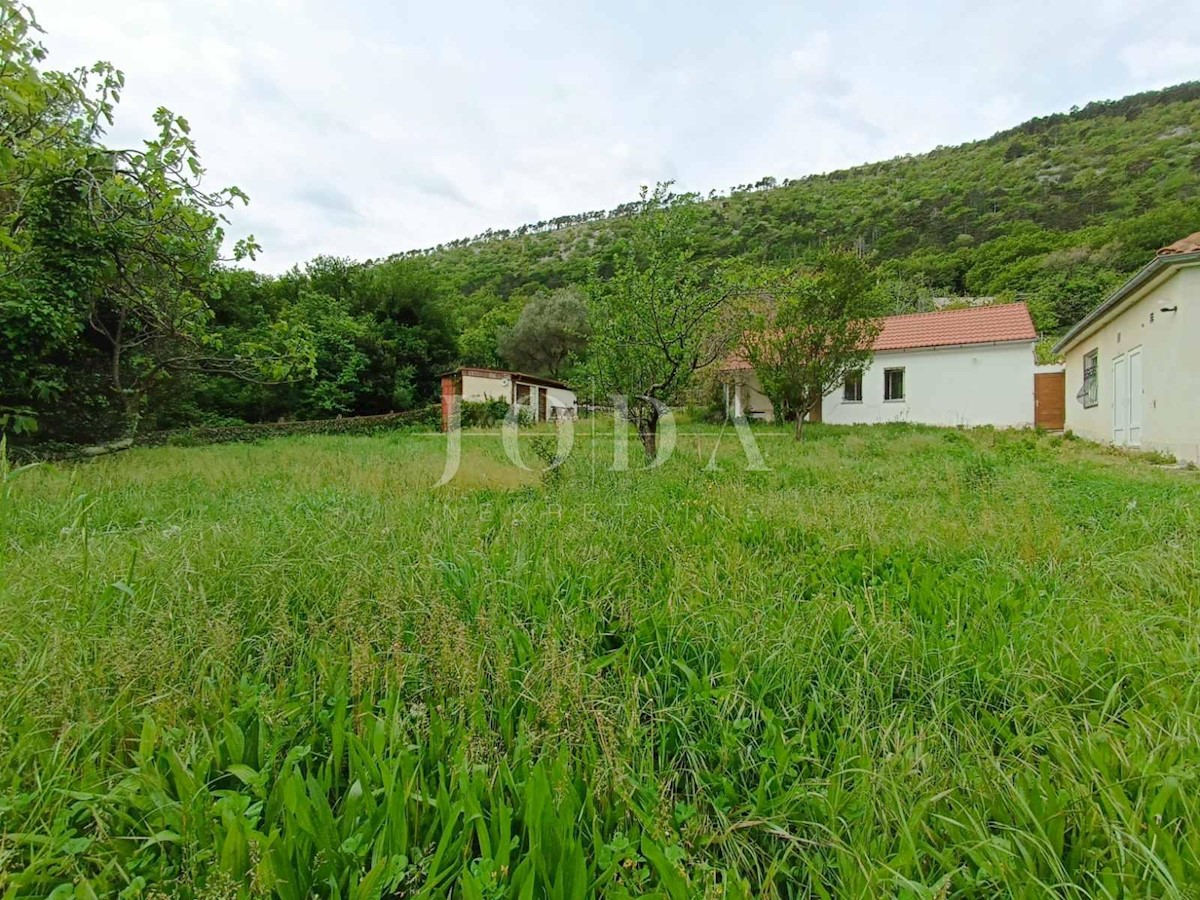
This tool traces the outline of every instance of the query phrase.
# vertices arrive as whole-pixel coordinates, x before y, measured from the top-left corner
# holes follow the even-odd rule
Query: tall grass
[[[509,897],[1186,896],[1200,880],[1200,681],[1200,489],[1195,478],[1059,439],[1019,434],[815,426],[803,447],[767,428],[757,432],[771,472],[744,472],[739,445],[727,434],[710,471],[711,435],[682,435],[675,459],[655,472],[609,473],[606,436],[582,444],[555,479],[509,467],[494,436],[468,436],[462,477],[439,491],[441,440],[417,435],[288,438],[259,445],[137,451],[82,466],[43,466],[0,474],[0,897]]]

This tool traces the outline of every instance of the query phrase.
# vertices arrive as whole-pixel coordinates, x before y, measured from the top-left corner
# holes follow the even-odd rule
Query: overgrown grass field
[[[83,465],[47,465],[3,475],[0,524],[0,897],[516,897],[1188,897],[1200,879],[1200,478],[1047,435],[813,426],[799,447],[781,430],[756,431],[770,472],[749,472],[731,432],[708,467],[713,435],[682,434],[673,460],[655,471],[609,472],[610,435],[580,433],[578,450],[553,480],[511,466],[496,435],[468,434],[461,476],[441,489],[442,437],[297,437],[254,445],[133,451]]]

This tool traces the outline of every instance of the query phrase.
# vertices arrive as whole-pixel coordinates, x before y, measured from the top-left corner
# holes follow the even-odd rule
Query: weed
[[[1154,465],[1175,465],[1177,462],[1176,458],[1171,454],[1155,450],[1143,450],[1132,454],[1134,459]]]
[[[580,433],[568,475],[547,491],[505,461],[498,436],[477,433],[466,445],[460,479],[436,491],[442,442],[424,435],[290,437],[252,445],[137,450],[86,464],[0,471],[0,891],[8,896],[374,898],[966,896],[1185,896],[1200,879],[1200,696],[1194,680],[1200,661],[1200,484],[1069,439],[990,431],[816,426],[800,447],[783,427],[755,426],[770,472],[745,472],[739,443],[699,433],[662,468],[610,473],[610,435]],[[543,463],[554,444],[542,434],[531,445]]]

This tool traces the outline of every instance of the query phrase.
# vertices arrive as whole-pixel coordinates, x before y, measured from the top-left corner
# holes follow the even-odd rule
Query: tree
[[[308,340],[313,349],[313,366],[308,377],[290,386],[292,397],[289,407],[303,418],[322,418],[355,411],[365,390],[364,375],[370,363],[365,347],[369,336],[366,322],[349,314],[347,301],[316,291],[306,283],[300,290],[297,298],[284,313],[286,318],[295,322],[308,333]]]
[[[12,372],[4,371],[5,396],[0,405],[46,411],[71,387],[96,392],[103,383],[118,405],[121,431],[135,433],[147,393],[166,379],[197,370],[249,377],[281,377],[293,345],[281,328],[276,353],[264,353],[264,345],[228,347],[211,329],[212,312],[208,305],[223,239],[223,211],[247,197],[235,187],[211,192],[201,187],[203,171],[187,120],[160,107],[154,118],[159,133],[138,149],[109,149],[100,143],[123,86],[123,76],[106,63],[68,73],[38,71],[46,52],[32,38],[39,29],[28,8],[7,0],[0,0],[0,87],[0,126],[6,150],[0,157],[0,331],[14,350]],[[235,244],[235,258],[252,255],[257,246],[251,238]]]
[[[107,65],[97,64],[92,70],[61,73],[39,71],[47,52],[36,38],[41,30],[28,6],[9,0],[0,0],[0,334],[6,349],[0,357],[0,425],[18,432],[34,429],[39,407],[52,403],[65,390],[68,363],[82,324],[75,284],[82,274],[69,265],[57,265],[53,256],[37,254],[31,240],[31,218],[36,218],[39,197],[52,182],[48,175],[83,158],[91,138],[111,116],[114,99],[122,85],[120,74]],[[93,91],[88,89],[89,77],[99,82]]]
[[[670,184],[661,184],[651,193],[645,187],[627,235],[615,246],[612,276],[604,281],[595,276],[589,286],[589,317],[593,328],[587,370],[598,393],[623,395],[628,405],[628,415],[637,428],[648,460],[656,457],[658,425],[663,406],[677,401],[696,372],[724,357],[738,331],[731,302],[739,292],[723,271],[695,259],[694,241],[699,208],[693,195],[671,195]]]
[[[456,351],[454,336],[445,311],[446,286],[438,273],[427,261],[418,259],[396,259],[365,269],[355,282],[353,311],[367,322],[369,365],[363,374],[364,386],[356,413],[371,414],[410,408],[423,396],[432,398],[439,374],[453,363]]]
[[[882,325],[880,318],[886,302],[877,289],[870,268],[856,253],[829,251],[822,253],[816,269],[777,277],[758,292],[759,304],[753,328],[744,335],[744,352],[765,392],[783,416],[794,418],[796,440],[802,440],[804,418],[809,411],[852,373],[866,368],[872,358],[872,346]]]
[[[501,335],[498,343],[500,355],[515,369],[558,378],[569,361],[578,355],[586,345],[590,332],[586,302],[576,288],[568,287],[534,297],[522,310],[515,324]]]
[[[495,306],[480,308],[475,319],[463,327],[458,336],[457,342],[459,361],[465,365],[489,368],[499,368],[502,364],[498,350],[500,340],[506,331],[514,326],[519,316],[519,308],[515,300],[504,301],[494,297]]]

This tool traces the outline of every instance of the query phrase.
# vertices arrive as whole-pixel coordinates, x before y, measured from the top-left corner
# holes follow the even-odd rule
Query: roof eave
[[[928,344],[873,350],[874,353],[886,353],[952,349],[961,349],[971,347],[986,347],[1010,344],[1034,344],[1037,340],[1036,335],[1031,337],[1009,338],[1001,340],[978,341],[950,344]]]
[[[435,376],[440,378],[458,375],[468,369],[507,376],[539,386],[548,386],[568,390],[572,390],[568,384],[559,380],[519,372],[511,370],[502,370],[479,366],[461,366]]]
[[[1200,252],[1157,256],[1068,331],[1054,346],[1052,352],[1057,355],[1065,352],[1090,334],[1106,315],[1114,310],[1160,275],[1177,266],[1200,263]]]

